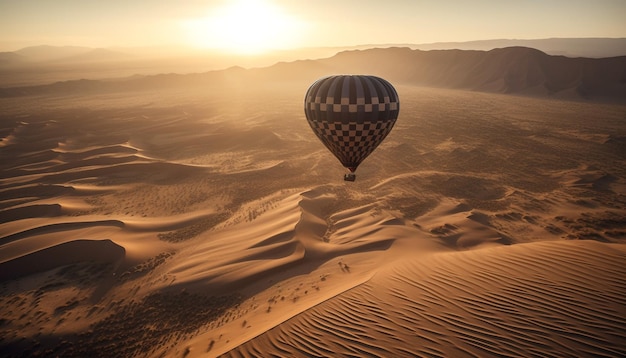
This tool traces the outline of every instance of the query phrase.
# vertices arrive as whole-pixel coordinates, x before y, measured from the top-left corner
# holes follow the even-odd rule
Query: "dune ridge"
[[[333,200],[332,195],[319,190],[311,190],[285,196],[276,204],[277,208],[262,214],[251,223],[242,224],[213,233],[211,239],[193,246],[189,253],[181,252],[180,257],[185,256],[184,264],[170,268],[171,272],[178,276],[190,278],[194,286],[210,287],[213,292],[227,292],[233,288],[258,281],[261,277],[299,265],[299,271],[304,270],[312,271],[318,266],[336,257],[352,253],[387,249],[394,239],[383,238],[376,240],[344,240],[340,236],[352,236],[341,232],[326,238],[328,224],[318,213],[324,201]],[[370,214],[370,210],[366,210],[350,220],[360,222],[360,226],[369,226],[361,222]],[[190,286],[189,281],[177,279],[174,289],[179,285]],[[209,254],[222,257],[217,260],[205,260]],[[221,253],[237,253],[236,255],[222,256]]]

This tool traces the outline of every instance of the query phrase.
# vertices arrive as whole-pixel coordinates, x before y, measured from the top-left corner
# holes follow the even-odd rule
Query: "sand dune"
[[[304,82],[265,87],[188,88],[114,94],[0,99],[0,278],[0,348],[8,356],[301,356],[625,356],[623,285],[626,228],[623,105],[561,101],[398,85],[404,111],[391,135],[359,169],[355,183],[342,181],[343,169],[311,133],[301,108]]]
[[[290,355],[295,356],[578,356],[622,356],[626,351],[620,342],[624,333],[624,304],[622,296],[626,288],[621,278],[626,274],[624,266],[624,251],[605,244],[590,242],[544,242],[455,253],[423,254],[396,262],[379,270],[372,279],[316,306],[229,352],[226,356]],[[589,276],[598,277],[597,281],[589,281]]]
[[[237,225],[232,229],[227,229],[212,236],[211,240],[193,246],[182,265],[171,268],[171,272],[178,276],[190,278],[194,286],[198,285],[213,292],[229,291],[244,284],[252,283],[275,272],[299,265],[299,270],[303,270],[305,265],[310,270],[332,258],[351,253],[385,249],[389,247],[391,239],[377,239],[373,237],[368,240],[358,240],[358,237],[347,243],[342,237],[347,235],[338,232],[329,237],[325,237],[327,226],[326,221],[315,213],[321,205],[320,201],[332,200],[327,194],[318,194],[313,191],[293,194],[275,203],[277,208],[261,215],[250,223]],[[190,286],[188,281],[177,280],[176,285]],[[210,256],[219,255],[217,260],[206,260],[206,256]],[[362,221],[358,216],[352,220]],[[183,256],[185,252],[178,254]],[[369,214],[365,212],[360,215]]]
[[[38,249],[37,251],[0,263],[0,279],[4,280],[17,278],[29,275],[35,273],[43,272],[60,267],[80,262],[114,262],[123,258],[125,249],[109,240],[96,241],[92,240],[77,240],[63,243],[44,249]],[[3,257],[6,258],[5,253],[8,250],[3,250]]]

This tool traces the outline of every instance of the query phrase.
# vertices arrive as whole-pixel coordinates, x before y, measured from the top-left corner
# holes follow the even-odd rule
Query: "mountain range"
[[[441,50],[448,49],[471,50],[481,50],[486,51],[498,48],[511,47],[527,47],[534,48],[551,55],[561,55],[569,57],[581,57],[596,58],[626,56],[626,38],[550,38],[548,39],[499,39],[458,42],[443,42],[416,44],[369,44],[353,46],[329,47],[313,47],[279,51],[275,51],[267,56],[272,57],[280,56],[289,59],[291,53],[299,58],[316,58],[325,57],[343,51],[385,47],[405,47],[422,50]],[[118,60],[126,60],[132,58],[148,58],[207,55],[218,56],[216,52],[206,51],[192,51],[181,48],[161,48],[157,47],[135,48],[124,47],[98,48],[79,46],[60,46],[41,45],[26,47],[12,52],[0,52],[0,65],[32,63],[42,63],[51,61],[84,62],[98,62]]]
[[[192,86],[247,86],[291,82],[310,83],[322,76],[340,73],[378,75],[398,84],[426,86],[568,99],[626,103],[626,56],[603,58],[578,58],[550,55],[536,49],[524,47],[506,47],[487,51],[471,50],[416,50],[406,47],[343,51],[325,59],[280,62],[268,67],[245,69],[240,67],[190,74],[164,74],[145,76],[134,76],[113,81],[107,80],[77,80],[57,82],[45,85],[0,88],[0,97],[72,93],[95,93],[105,91],[125,91]]]

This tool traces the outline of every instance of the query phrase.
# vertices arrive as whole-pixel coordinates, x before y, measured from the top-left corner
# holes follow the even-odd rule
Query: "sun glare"
[[[235,0],[226,2],[223,6],[214,10],[206,17],[189,20],[185,24],[191,44],[197,47],[214,49],[243,54],[256,54],[275,49],[282,49],[294,46],[303,24],[288,14],[281,8],[268,1],[260,0]]]

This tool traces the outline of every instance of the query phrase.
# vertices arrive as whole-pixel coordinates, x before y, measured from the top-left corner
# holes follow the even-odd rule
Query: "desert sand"
[[[310,80],[278,85],[270,83],[81,94],[47,94],[0,99],[0,346],[3,356],[129,356],[146,357],[357,356],[406,357],[515,356],[613,356],[626,356],[626,106],[402,85],[396,86],[402,103],[397,125],[382,145],[360,166],[355,183],[343,182],[344,169],[313,135],[305,120],[301,103]]]

